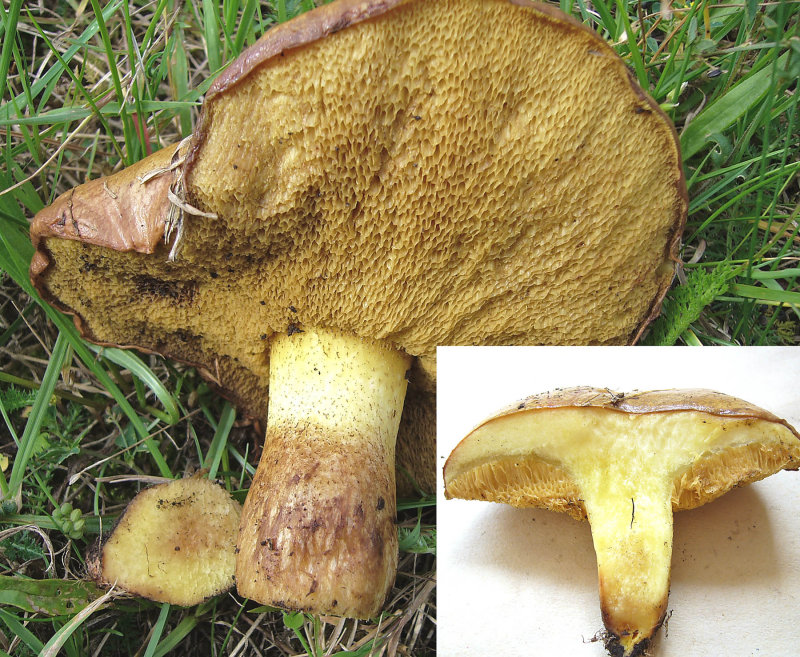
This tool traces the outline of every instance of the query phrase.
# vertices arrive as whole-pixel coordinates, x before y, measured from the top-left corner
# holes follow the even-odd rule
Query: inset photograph
[[[790,655],[800,637],[792,604],[800,582],[800,526],[795,509],[800,487],[800,348],[701,349],[556,347],[441,347],[438,351],[437,430],[440,473],[438,517],[438,649],[440,655],[650,655],[662,657],[692,654]]]

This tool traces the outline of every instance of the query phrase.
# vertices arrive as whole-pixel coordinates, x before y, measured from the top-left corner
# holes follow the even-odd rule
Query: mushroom
[[[235,551],[241,507],[223,488],[199,474],[143,489],[129,504],[110,534],[94,543],[87,556],[87,568],[90,577],[100,585],[117,587],[130,593],[153,600],[183,606],[195,605],[212,596],[230,589],[234,583]]]
[[[752,404],[724,394],[703,389],[665,390],[627,394],[580,386],[539,394],[517,403],[484,421],[457,445],[444,465],[445,497],[497,501],[520,507],[540,507],[562,512],[590,522],[597,559],[602,618],[608,632],[607,647],[612,655],[642,655],[663,620],[667,607],[672,546],[672,512],[694,508],[714,500],[732,488],[764,478],[780,470],[800,468],[800,434],[785,421]]]
[[[237,566],[238,591],[262,603],[355,617],[374,616],[387,595],[396,564],[394,442],[408,378],[416,399],[434,393],[436,345],[442,344],[622,344],[636,341],[653,318],[672,279],[687,201],[676,134],[657,104],[638,87],[621,60],[596,34],[555,9],[524,1],[337,0],[272,29],[224,71],[209,89],[198,129],[189,142],[176,145],[106,179],[89,182],[62,196],[34,220],[32,278],[42,295],[69,311],[91,340],[144,347],[198,364],[251,408],[264,409],[270,388],[265,447],[243,512]]]

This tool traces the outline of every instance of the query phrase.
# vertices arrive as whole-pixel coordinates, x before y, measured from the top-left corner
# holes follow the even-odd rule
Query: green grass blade
[[[254,20],[257,7],[256,0],[247,0],[242,14],[242,18],[237,29],[236,36],[234,42],[234,56],[238,56],[243,49],[245,41],[251,30]]]
[[[154,657],[157,648],[170,613],[171,605],[167,603],[163,603],[157,620],[151,631],[150,639],[143,657]]]
[[[155,442],[150,438],[148,429],[109,374],[95,360],[93,353],[79,335],[71,319],[44,303],[36,294],[35,298],[45,310],[49,318],[57,327],[61,334],[66,334],[75,353],[98,380],[100,384],[113,398],[132,425],[139,439],[145,439],[144,444],[150,452],[162,477],[173,478],[171,471]]]
[[[277,12],[277,22],[281,23],[286,21],[288,17],[287,9],[286,4],[286,0],[276,0],[272,3]]]
[[[73,331],[76,342],[72,344],[75,352],[107,391],[111,394],[115,401],[131,423],[139,439],[146,439],[144,443],[154,460],[160,472],[161,476],[173,478],[172,473],[153,438],[147,438],[150,433],[139,416],[106,371],[94,360],[92,353],[78,335],[74,325],[56,311],[48,312],[50,318],[63,331]]]
[[[109,393],[129,420],[140,439],[146,439],[145,444],[150,452],[162,476],[172,478],[170,469],[154,441],[148,437],[149,432],[139,416],[106,371],[97,363],[93,354],[82,339],[72,321],[67,317],[44,302],[33,287],[28,277],[28,269],[33,253],[33,247],[27,235],[17,230],[0,230],[0,267],[9,273],[18,285],[24,289],[45,311],[50,319],[60,330],[59,339],[64,335],[75,353]]]
[[[13,498],[19,494],[26,473],[28,461],[33,454],[44,416],[49,407],[53,392],[60,376],[60,371],[68,351],[68,340],[59,333],[40,387],[21,438],[9,481],[9,495]]]
[[[762,303],[800,306],[800,292],[796,292],[784,290],[770,289],[764,287],[741,284],[734,284],[730,286],[730,292],[746,299],[753,299]]]
[[[103,14],[97,0],[90,0],[92,6],[98,21],[99,33],[104,47],[110,73],[117,98],[120,105],[120,118],[122,121],[127,153],[122,158],[126,165],[132,164],[131,155],[131,149],[133,142],[131,121],[125,105],[125,95],[122,88],[121,81],[117,64],[117,60]]]
[[[50,515],[45,516],[34,514],[9,514],[2,517],[4,522],[16,526],[33,524],[43,529],[54,530],[59,530],[58,526]],[[85,531],[92,534],[100,534],[101,520],[106,529],[115,523],[119,516],[111,514],[106,514],[101,517],[98,513],[96,517],[88,516],[84,516],[86,522]]]
[[[209,67],[212,73],[218,71],[222,65],[219,46],[219,28],[218,19],[216,11],[216,3],[212,0],[203,0],[203,11],[205,42],[206,53],[209,61]]]
[[[94,20],[78,38],[73,45],[69,47],[61,57],[62,61],[68,65],[76,54],[84,48],[97,33],[99,28],[98,21]],[[63,64],[60,62],[50,67],[36,82],[30,86],[30,92],[34,97],[40,95],[50,84],[55,84],[64,72]],[[19,115],[29,107],[27,95],[24,91],[10,102],[0,106],[0,118],[7,119],[14,115]],[[112,0],[104,9],[101,15],[107,21],[121,5],[124,0]],[[16,111],[11,115],[12,109]]]
[[[33,292],[33,287],[28,277],[28,269],[33,253],[33,247],[27,234],[22,226],[15,222],[0,220],[0,270],[6,271],[19,286],[29,293]]]
[[[616,0],[617,6],[617,13],[621,18],[626,36],[632,63],[640,86],[645,90],[649,89],[649,82],[640,51],[639,50],[636,36],[633,31],[625,6],[624,0]]]
[[[206,457],[204,467],[209,468],[209,478],[213,479],[216,478],[220,462],[226,446],[230,432],[236,417],[236,410],[230,403],[226,402],[224,406],[213,438]]]
[[[754,280],[770,280],[791,279],[800,277],[800,268],[789,268],[773,271],[762,271],[756,270],[751,272],[750,278]]]
[[[703,220],[702,224],[691,233],[688,238],[684,234],[684,240],[691,244],[698,236],[702,232],[706,229],[718,219],[724,216],[727,211],[735,208],[737,204],[750,197],[759,190],[772,184],[786,174],[786,171],[780,171],[767,173],[763,178],[755,178],[739,185],[733,187],[728,191],[735,195],[716,208],[711,214]],[[800,161],[796,164],[786,168],[790,170],[800,171]]]
[[[118,116],[122,110],[119,103],[112,100],[99,109],[95,104],[94,108],[76,107],[63,107],[28,117],[4,119],[0,118],[0,126],[21,125],[25,126],[36,125],[49,125],[79,121],[91,115],[95,115],[99,118],[114,117]],[[157,112],[176,113],[194,108],[199,106],[199,101],[195,99],[190,99],[179,101],[149,100],[143,99],[139,105],[143,112]],[[198,94],[189,92],[190,96],[198,96]]]
[[[106,603],[111,594],[109,592],[92,602],[77,614],[70,619],[64,626],[60,628],[40,651],[39,657],[55,657],[71,636],[85,621],[89,616]]]
[[[15,616],[5,609],[0,606],[0,618],[6,625],[9,629],[12,635],[19,637],[22,642],[32,651],[36,654],[40,654],[44,648],[44,644],[24,625]]]
[[[22,0],[11,0],[7,14],[0,8],[0,15],[3,18],[2,23],[3,28],[2,33],[4,37],[2,41],[2,50],[0,50],[0,98],[4,97],[7,79],[12,53],[12,48],[15,42],[16,29],[22,3]]]
[[[180,643],[199,623],[197,616],[187,616],[162,640],[158,644],[151,657],[164,657],[177,647]]]
[[[159,0],[157,5],[149,22],[149,24],[141,43],[143,49],[147,49],[152,45],[153,39],[157,29],[160,27],[161,18],[167,6],[168,0]]]
[[[22,310],[19,316],[10,323],[8,327],[0,336],[0,347],[5,346],[8,341],[22,325],[27,316],[34,307],[34,304],[30,303]],[[2,263],[0,260],[0,269],[2,269]]]
[[[606,3],[606,0],[597,0],[591,4],[599,15],[601,20],[601,25],[608,32],[610,40],[615,41],[619,38],[617,23],[613,17]]]
[[[76,75],[69,67],[45,33],[34,19],[29,16],[29,20],[37,29],[40,36],[53,54],[72,80],[75,85],[91,108],[93,113],[101,122],[107,134],[112,135],[113,131],[105,118],[99,109],[95,101],[83,85]],[[124,155],[114,140],[113,145],[121,159],[124,159]]]
[[[189,94],[188,83],[188,65],[183,42],[183,27],[178,25],[169,40],[164,56],[167,63],[167,75],[172,92],[172,97],[181,100],[187,98]],[[187,109],[183,109],[178,112],[182,136],[188,136],[192,131],[191,112]]]
[[[381,647],[386,641],[386,637],[377,637],[370,640],[358,649],[351,651],[343,651],[336,653],[336,657],[368,657],[374,654],[380,654]]]
[[[95,345],[89,345],[90,349],[100,356],[107,359],[123,368],[128,369],[136,378],[142,382],[155,394],[165,411],[164,421],[171,425],[178,422],[180,414],[176,400],[150,368],[132,351],[109,347],[102,347]]]
[[[683,158],[688,159],[702,150],[714,133],[723,132],[747,112],[757,106],[771,88],[773,71],[771,67],[766,67],[746,77],[721,98],[705,108],[691,122],[682,133],[680,139]],[[784,70],[789,58],[789,53],[785,53],[775,62],[779,70]]]
[[[690,329],[688,329],[681,334],[681,338],[687,346],[702,346],[702,343],[695,333]]]

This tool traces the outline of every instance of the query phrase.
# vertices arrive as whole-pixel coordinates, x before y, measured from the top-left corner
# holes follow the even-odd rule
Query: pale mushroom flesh
[[[193,606],[234,586],[235,549],[242,506],[224,488],[202,476],[197,475],[153,486],[142,490],[129,504],[112,531],[94,543],[86,559],[89,576],[99,584],[153,600],[183,606]]]

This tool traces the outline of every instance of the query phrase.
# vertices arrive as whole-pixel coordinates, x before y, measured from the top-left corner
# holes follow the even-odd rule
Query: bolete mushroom
[[[87,566],[90,577],[100,585],[111,586],[148,599],[183,606],[195,605],[212,596],[230,589],[234,583],[235,549],[242,506],[232,498],[225,489],[200,474],[143,489],[130,503],[111,533],[98,539],[87,554]]]
[[[673,511],[698,507],[741,485],[761,479],[782,469],[800,469],[800,434],[785,421],[752,404],[724,394],[702,389],[668,390],[624,394],[585,386],[538,394],[517,403],[483,422],[458,444],[444,465],[445,497],[497,501],[520,507],[540,507],[562,512],[590,522],[597,559],[602,617],[609,635],[607,646],[612,655],[642,655],[666,614],[670,575]]]
[[[238,591],[263,603],[356,617],[375,615],[388,592],[396,560],[393,446],[407,382],[423,394],[434,391],[437,344],[629,343],[635,341],[656,314],[673,273],[687,202],[676,134],[657,104],[638,87],[623,63],[598,35],[553,8],[521,0],[336,0],[271,30],[218,77],[207,94],[199,127],[188,143],[167,148],[129,169],[71,190],[37,216],[31,233],[37,249],[31,276],[44,296],[70,311],[91,340],[141,346],[203,365],[206,371],[253,407],[263,409],[269,384],[267,435],[262,458],[243,511],[237,566]]]

